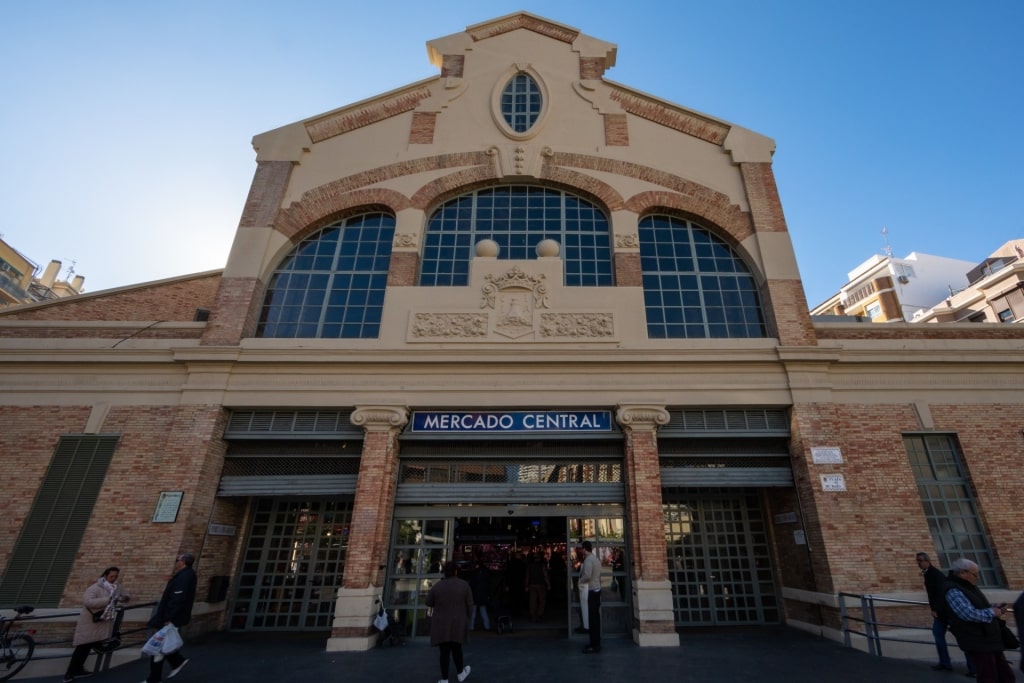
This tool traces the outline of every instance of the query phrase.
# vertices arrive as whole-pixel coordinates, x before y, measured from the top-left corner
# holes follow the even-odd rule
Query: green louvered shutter
[[[39,607],[57,607],[74,564],[75,559],[118,441],[118,435],[62,436],[46,475],[18,538],[0,584],[0,607],[27,603]]]

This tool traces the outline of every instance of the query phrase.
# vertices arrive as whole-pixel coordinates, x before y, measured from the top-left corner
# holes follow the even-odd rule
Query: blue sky
[[[772,137],[777,143],[774,168],[810,306],[835,293],[851,269],[889,245],[896,257],[915,251],[979,262],[1007,240],[1024,236],[1019,204],[1024,194],[1024,1],[993,0],[974,3],[933,0],[826,2],[807,0],[568,1],[522,2],[450,0],[446,2],[203,0],[140,2],[136,0],[5,0],[0,3],[0,194],[4,210],[0,235],[41,267],[54,258],[84,277],[87,292],[223,267],[254,171],[252,136],[437,74],[426,57],[425,42],[518,10],[528,10],[618,45],[617,63],[607,78]]]

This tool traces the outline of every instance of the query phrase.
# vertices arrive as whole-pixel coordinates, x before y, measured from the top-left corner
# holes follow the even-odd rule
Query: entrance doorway
[[[705,626],[778,623],[780,616],[770,555],[770,541],[758,493],[754,491],[703,489],[665,489],[663,503],[669,574],[673,591],[675,619],[677,626]]]
[[[590,540],[602,564],[602,604],[604,635],[628,635],[631,598],[623,511],[621,506],[491,506],[471,505],[452,508],[446,506],[396,509],[384,602],[400,632],[407,637],[429,637],[429,626],[424,601],[432,585],[440,579],[444,561],[456,561],[461,576],[477,587],[477,595],[485,595],[488,625],[493,633],[558,637],[571,637],[581,625],[576,577],[578,573],[577,547],[584,540]],[[530,576],[546,576],[550,589],[535,588],[531,612]],[[475,628],[478,633],[484,629],[483,616],[477,614]]]

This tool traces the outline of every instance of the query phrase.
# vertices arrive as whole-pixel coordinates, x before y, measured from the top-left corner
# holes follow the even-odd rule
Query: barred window
[[[998,587],[1005,585],[997,570],[977,508],[956,438],[945,434],[905,435],[904,442],[914,474],[925,515],[938,556],[938,565],[948,568],[954,559],[967,558],[979,565],[979,585]]]

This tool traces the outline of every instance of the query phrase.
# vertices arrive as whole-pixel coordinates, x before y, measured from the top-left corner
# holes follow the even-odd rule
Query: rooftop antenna
[[[881,233],[886,246],[882,249],[887,257],[892,258],[892,249],[889,244],[887,236],[889,232],[887,228],[883,226]]]
[[[70,280],[73,275],[75,274],[75,270],[76,260],[72,259],[67,269],[65,277],[66,280]]]

